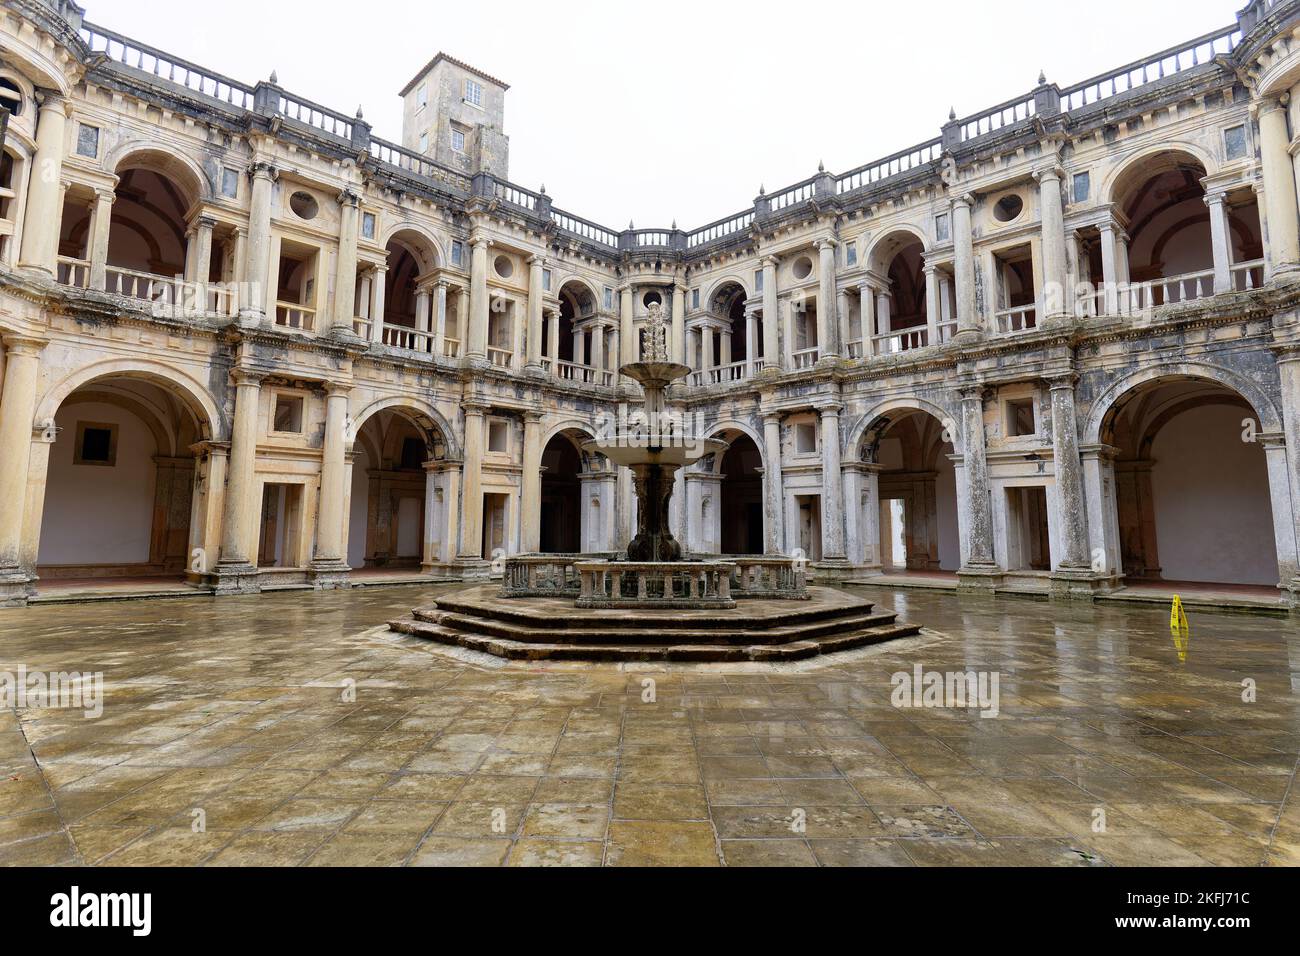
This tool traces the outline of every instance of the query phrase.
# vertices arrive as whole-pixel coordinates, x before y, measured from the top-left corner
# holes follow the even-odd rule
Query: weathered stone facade
[[[447,57],[435,60],[404,94],[409,117],[448,98],[447,86],[480,76],[493,119],[471,129],[454,164],[436,162],[440,122],[425,153],[375,138],[365,121],[303,100],[270,81],[247,86],[89,24],[68,0],[5,0],[0,36],[0,103],[12,109],[0,186],[0,328],[4,343],[0,433],[0,600],[22,604],[48,578],[181,574],[220,593],[299,585],[346,587],[362,568],[407,568],[430,576],[485,577],[502,555],[541,551],[614,552],[635,527],[630,476],[576,450],[641,399],[617,368],[638,358],[639,327],[656,301],[672,315],[672,355],[698,371],[670,396],[703,437],[727,437],[733,450],[679,476],[673,507],[678,537],[696,554],[803,552],[828,579],[899,569],[957,572],[968,588],[1020,586],[1086,596],[1136,578],[1278,585],[1293,603],[1300,594],[1300,231],[1295,143],[1300,142],[1300,2],[1255,0],[1229,27],[1069,89],[1043,80],[1025,97],[943,127],[939,138],[845,174],[819,173],[703,229],[609,229],[555,208],[549,196],[507,182],[502,85]],[[1215,468],[1225,469],[1218,503],[1205,498]]]

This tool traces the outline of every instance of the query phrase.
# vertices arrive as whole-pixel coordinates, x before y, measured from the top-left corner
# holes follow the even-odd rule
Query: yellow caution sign
[[[1190,646],[1190,625],[1180,596],[1175,596],[1171,611],[1170,625],[1176,649],[1179,655],[1180,662],[1187,663]]]

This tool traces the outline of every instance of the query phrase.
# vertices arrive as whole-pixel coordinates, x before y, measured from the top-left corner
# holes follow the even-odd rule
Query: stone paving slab
[[[448,591],[422,586],[332,594],[282,594],[219,602],[201,599],[0,611],[0,671],[104,673],[103,715],[34,706],[0,710],[0,865],[837,866],[1300,865],[1300,805],[1294,784],[1300,741],[1300,634],[1280,621],[1194,613],[1186,661],[1169,635],[1167,610],[1137,606],[1063,606],[878,589],[855,593],[928,628],[922,637],[818,661],[784,665],[506,664],[385,632],[384,622]],[[1000,675],[997,717],[962,708],[896,708],[893,677],[924,672],[975,671]]]

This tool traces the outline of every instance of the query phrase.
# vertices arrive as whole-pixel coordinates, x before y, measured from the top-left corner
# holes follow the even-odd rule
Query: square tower
[[[403,90],[403,147],[428,156],[436,162],[471,175],[483,171],[502,179],[508,179],[508,138],[504,133],[504,112],[507,84],[469,65],[440,52]]]

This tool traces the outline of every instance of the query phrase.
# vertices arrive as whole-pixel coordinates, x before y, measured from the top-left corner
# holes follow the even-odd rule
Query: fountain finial
[[[662,303],[654,302],[648,308],[649,314],[648,323],[643,332],[643,354],[645,362],[656,363],[666,363],[670,361],[668,346],[668,330],[664,319]]]

